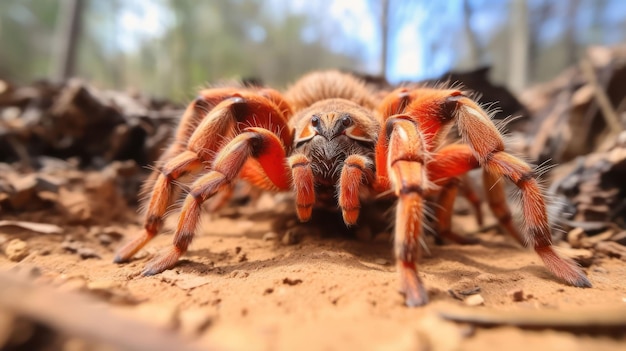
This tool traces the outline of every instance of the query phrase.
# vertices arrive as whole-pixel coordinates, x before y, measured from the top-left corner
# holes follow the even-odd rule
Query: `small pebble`
[[[102,245],[105,246],[109,246],[114,241],[112,237],[110,235],[106,234],[101,234],[97,235],[97,238]]]
[[[110,226],[103,228],[101,231],[102,234],[105,234],[117,241],[123,238],[125,234],[124,229],[120,228],[116,226]]]
[[[78,255],[83,259],[95,258],[99,259],[101,258],[93,249],[84,247],[82,247],[77,250]]]
[[[297,285],[303,282],[302,281],[301,279],[296,279],[284,278],[283,280],[283,284],[292,286]]]
[[[300,231],[297,228],[299,227],[295,227],[286,231],[286,232],[282,238],[281,241],[284,245],[294,245],[299,243],[301,239]]]
[[[34,266],[31,267],[27,268],[27,272],[26,272],[30,278],[36,278],[41,276],[42,274],[41,268]]]
[[[78,245],[74,240],[70,238],[66,238],[61,244],[61,248],[62,248],[68,252],[72,253],[76,253],[78,249]]]
[[[514,289],[507,292],[507,295],[511,297],[513,301],[518,302],[523,301],[524,299],[524,293],[522,289]]]
[[[381,258],[378,258],[374,260],[374,263],[380,265],[388,265],[389,263],[389,261],[385,259]]]
[[[272,241],[277,240],[278,236],[278,234],[274,232],[268,232],[264,234],[262,238],[265,241]]]
[[[231,272],[229,276],[231,278],[239,277],[240,278],[245,278],[249,276],[249,274],[248,272],[238,271],[240,270],[235,270]]]
[[[484,305],[484,298],[479,294],[474,294],[476,295],[471,295],[467,297],[464,301],[465,304],[469,306],[477,306]]]
[[[5,254],[11,261],[18,262],[24,259],[29,253],[29,249],[27,243],[19,239],[15,239],[10,241],[5,249]]]
[[[602,267],[596,266],[595,265],[592,269],[592,271],[596,273],[600,273],[604,274],[608,273],[608,270]]]

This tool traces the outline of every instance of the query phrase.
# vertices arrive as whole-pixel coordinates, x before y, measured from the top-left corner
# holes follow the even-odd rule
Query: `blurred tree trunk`
[[[530,17],[530,33],[528,57],[528,68],[527,83],[534,83],[537,76],[537,67],[539,63],[538,60],[541,50],[540,43],[540,37],[545,24],[550,17],[553,10],[553,3],[544,0],[536,6],[535,10]]]
[[[576,15],[577,14],[580,2],[579,0],[571,0],[566,3],[568,4],[567,11],[567,17],[565,37],[566,48],[567,52],[566,63],[566,67],[574,64],[577,62],[578,50],[578,46]]]
[[[509,87],[515,92],[518,93],[526,86],[528,77],[529,35],[530,31],[528,19],[528,5],[526,0],[512,0],[511,15],[512,23],[510,37],[511,38],[510,47]]]
[[[463,29],[466,40],[467,38],[468,51],[468,55],[466,60],[465,65],[468,69],[473,69],[480,65],[481,61],[479,50],[479,44],[475,34],[472,29],[471,24],[472,10],[470,0],[463,0]]]
[[[56,81],[60,81],[65,80],[74,74],[76,66],[77,46],[80,36],[82,15],[84,8],[84,0],[63,0],[59,9],[55,37],[55,47],[53,51],[53,56],[51,70],[51,78]]]
[[[597,45],[605,42],[605,24],[603,16],[603,12],[607,5],[607,0],[595,0],[592,4],[592,20],[591,27],[587,44]]]
[[[388,47],[389,43],[389,5],[390,0],[382,0],[381,4],[382,6],[381,22],[382,30],[382,36],[381,40],[382,44],[381,53],[381,76],[387,78]]]

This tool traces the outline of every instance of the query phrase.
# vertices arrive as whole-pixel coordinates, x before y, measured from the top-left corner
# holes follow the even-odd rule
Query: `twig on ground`
[[[25,317],[44,324],[61,333],[76,337],[83,338],[87,341],[102,343],[123,350],[144,350],[161,351],[182,350],[195,351],[199,349],[190,346],[183,340],[178,338],[174,333],[115,315],[106,309],[98,306],[86,297],[81,295],[59,292],[47,287],[39,286],[17,279],[5,273],[0,273],[0,308],[16,315]]]

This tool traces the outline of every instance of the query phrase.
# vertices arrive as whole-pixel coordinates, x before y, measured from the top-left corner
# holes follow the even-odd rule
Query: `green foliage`
[[[227,78],[255,77],[271,85],[283,85],[306,71],[323,67],[352,67],[358,64],[355,58],[329,51],[323,41],[303,42],[301,33],[311,21],[311,17],[286,13],[286,17],[277,17],[262,7],[264,2],[253,0],[219,1],[170,0],[162,3],[171,13],[173,23],[163,36],[145,41],[136,52],[127,54],[126,70],[127,83],[160,95],[180,97],[189,95],[195,88]]]
[[[58,0],[0,0],[0,78],[15,80],[29,81],[35,79],[45,77],[48,73],[50,58],[54,47],[51,35],[55,29],[58,7]]]
[[[121,14],[135,13],[141,15],[145,9],[138,1],[106,0],[88,0],[83,14],[82,31],[79,42],[77,75],[103,87],[122,89],[131,88],[161,96],[179,99],[190,98],[198,88],[224,79],[257,78],[268,84],[282,86],[307,71],[328,67],[351,68],[359,65],[358,59],[350,55],[330,51],[327,44],[320,39],[303,41],[302,34],[305,29],[310,29],[316,19],[311,15],[301,15],[283,11],[277,15],[264,1],[256,0],[152,0],[151,4],[164,17],[162,33],[140,38],[132,38],[133,46],[124,48],[120,43],[133,33],[125,33]],[[0,77],[24,83],[47,76],[54,48],[54,37],[59,0],[1,0],[0,5],[0,39],[3,48],[0,52]]]

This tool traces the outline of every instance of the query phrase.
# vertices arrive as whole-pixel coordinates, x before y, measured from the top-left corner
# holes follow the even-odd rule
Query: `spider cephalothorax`
[[[409,306],[423,305],[429,300],[417,272],[424,213],[424,198],[436,197],[439,205],[436,211],[437,226],[440,236],[458,241],[464,239],[450,231],[451,210],[459,185],[455,180],[474,168],[482,167],[489,205],[501,224],[521,243],[533,247],[550,271],[571,285],[590,288],[590,282],[577,265],[557,254],[552,245],[545,204],[533,171],[526,163],[506,152],[503,139],[485,111],[461,91],[453,89],[399,88],[378,99],[381,93],[369,90],[364,83],[350,75],[329,71],[312,73],[303,77],[284,93],[264,88],[237,89],[233,88],[206,89],[188,107],[179,125],[175,140],[165,152],[162,161],[147,183],[151,196],[147,205],[144,233],[126,244],[117,253],[115,262],[125,262],[160,231],[167,208],[175,201],[176,180],[190,173],[201,174],[190,186],[182,206],[172,248],[147,264],[143,275],[156,274],[173,267],[191,242],[199,220],[202,203],[218,194],[227,197],[233,180],[240,178],[266,190],[294,192],[296,211],[300,221],[309,221],[313,207],[339,207],[346,225],[357,224],[362,196],[388,195],[397,197],[394,232],[394,247],[402,290]],[[524,221],[521,235],[514,227],[505,197],[501,177],[509,179],[520,191]],[[455,123],[464,143],[442,145],[442,141]]]
[[[372,180],[373,175],[375,142],[378,136],[378,130],[375,117],[372,111],[364,108],[351,101],[343,99],[329,99],[315,103],[311,107],[297,113],[294,117],[295,127],[295,144],[293,152],[302,154],[310,160],[310,165],[314,180],[316,204],[328,207],[337,207],[336,195],[337,188],[341,183],[341,174],[347,158],[353,155],[359,155],[364,159],[365,170]]]

